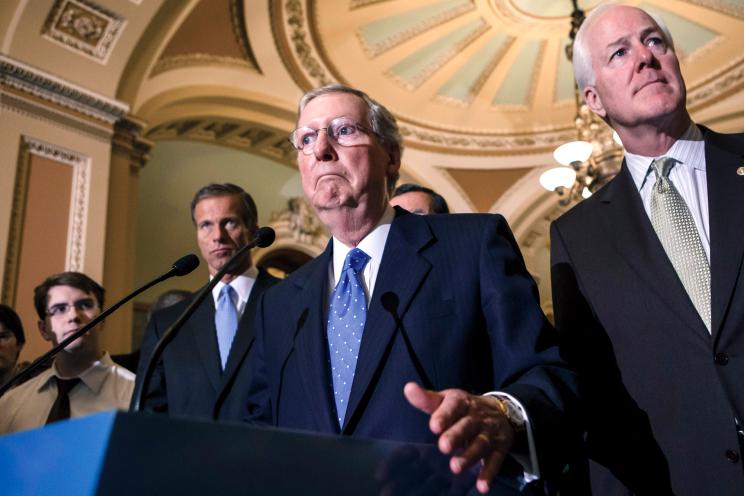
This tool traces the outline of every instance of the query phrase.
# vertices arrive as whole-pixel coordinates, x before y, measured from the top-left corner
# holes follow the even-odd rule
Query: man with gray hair
[[[596,494],[744,494],[742,463],[742,423],[744,411],[744,226],[744,135],[722,135],[693,122],[686,108],[686,90],[671,36],[660,19],[634,7],[606,3],[590,13],[577,34],[573,50],[576,79],[587,105],[619,134],[626,152],[620,173],[608,185],[555,221],[551,227],[552,275],[555,320],[562,340],[562,355],[577,369],[587,400],[587,451],[592,460],[592,484]]]
[[[296,150],[304,193],[333,237],[323,253],[264,294],[256,319],[257,348],[249,410],[252,419],[283,427],[351,436],[438,444],[440,451],[451,456],[450,467],[457,474],[479,464],[477,489],[486,493],[500,469],[528,480],[539,476],[553,480],[563,473],[575,437],[571,419],[576,402],[573,376],[558,356],[554,330],[541,312],[536,289],[504,218],[496,215],[417,216],[388,204],[400,168],[402,147],[397,125],[390,112],[363,92],[337,84],[310,91],[300,101],[297,128],[289,137]]]

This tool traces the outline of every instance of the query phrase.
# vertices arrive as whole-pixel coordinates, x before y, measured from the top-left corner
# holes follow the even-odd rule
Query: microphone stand
[[[149,387],[155,367],[163,353],[165,348],[175,337],[185,322],[189,319],[206,297],[221,280],[227,272],[234,268],[238,261],[252,248],[257,246],[265,247],[273,243],[275,234],[272,228],[263,227],[258,229],[252,241],[242,246],[214,276],[207,285],[199,292],[186,309],[179,317],[163,334],[156,344],[150,356],[141,382],[133,394],[133,401],[130,407],[130,412],[141,412],[144,408],[146,392]],[[263,234],[269,232],[271,234]]]
[[[189,256],[185,256],[174,264],[171,270],[146,284],[128,295],[124,298],[100,314],[87,324],[73,333],[47,352],[42,355],[12,378],[0,388],[0,397],[12,387],[12,386],[28,376],[46,362],[51,359],[72,342],[76,340],[101,322],[123,305],[136,296],[153,286],[175,275],[182,275],[176,267],[177,264]],[[198,264],[198,258],[197,262],[186,274],[192,271]],[[193,254],[191,257],[197,258]]]

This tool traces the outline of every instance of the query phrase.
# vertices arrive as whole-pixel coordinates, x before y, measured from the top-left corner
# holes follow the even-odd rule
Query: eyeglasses
[[[66,315],[72,306],[78,311],[89,311],[98,307],[97,303],[91,298],[87,298],[85,299],[81,299],[76,301],[71,304],[67,303],[61,303],[51,306],[47,311],[47,315],[53,317]]]
[[[370,129],[347,117],[340,117],[333,120],[327,127],[315,129],[308,127],[301,127],[293,131],[289,138],[290,143],[298,150],[309,156],[312,153],[320,131],[326,131],[328,137],[341,146],[352,146],[367,143],[370,134],[376,134]]]

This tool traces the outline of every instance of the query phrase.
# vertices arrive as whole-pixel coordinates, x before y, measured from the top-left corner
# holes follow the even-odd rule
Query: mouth
[[[219,248],[212,251],[211,250],[211,255],[218,257],[226,257],[231,256],[233,251],[232,248],[228,248],[226,247],[224,248]]]
[[[648,87],[658,84],[666,84],[666,80],[663,78],[655,78],[643,83],[636,89],[635,93],[637,93]]]

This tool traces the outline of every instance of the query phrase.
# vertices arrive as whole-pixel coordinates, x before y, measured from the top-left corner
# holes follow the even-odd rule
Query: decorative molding
[[[299,62],[301,68],[310,80],[310,87],[327,85],[335,81],[329,75],[323,64],[319,61],[319,57],[313,45],[308,41],[310,28],[304,12],[302,0],[286,0],[283,5],[284,9],[281,22],[285,26],[285,31],[290,42],[291,56]],[[292,68],[288,67],[293,74]]]
[[[151,78],[157,75],[171,70],[183,68],[205,66],[217,66],[247,69],[255,72],[259,72],[256,66],[245,60],[233,57],[209,54],[196,53],[192,54],[177,55],[158,60],[150,73],[149,77]]]
[[[352,10],[359,8],[368,6],[374,4],[385,2],[391,0],[350,0],[349,9]]]
[[[65,271],[82,271],[85,253],[85,240],[89,201],[91,158],[66,148],[23,135],[17,166],[7,245],[5,267],[3,281],[2,302],[10,305],[14,303],[17,284],[21,240],[25,218],[25,204],[27,196],[30,158],[33,154],[73,167],[73,178],[65,263]]]
[[[41,156],[73,167],[73,176],[70,213],[68,229],[65,270],[70,271],[82,271],[85,252],[85,238],[88,214],[90,183],[90,177],[91,159],[83,154],[27,136],[23,136],[23,144],[28,147],[28,154]]]
[[[68,109],[109,124],[113,124],[129,111],[129,106],[125,103],[113,100],[30,66],[0,53],[0,88],[5,87],[12,88],[22,93],[28,94],[55,105]]]
[[[246,27],[246,18],[243,0],[230,0],[230,16],[234,35],[242,53],[246,63],[247,63],[260,74],[263,74],[253,52]]]
[[[687,100],[688,107],[692,110],[696,110],[705,104],[710,104],[726,97],[738,90],[744,85],[744,58],[740,58],[729,65],[723,70],[712,76],[705,82],[691,89],[688,89]]]
[[[145,138],[152,141],[171,140],[190,140],[221,145],[257,154],[280,162],[295,168],[295,151],[287,139],[288,131],[268,127],[257,124],[216,118],[192,118],[167,122],[156,126],[148,130],[145,134]]]
[[[487,155],[503,153],[512,155],[520,153],[533,153],[554,148],[563,142],[575,139],[575,128],[569,128],[547,131],[535,131],[531,133],[509,135],[489,134],[478,135],[474,134],[459,134],[422,127],[399,119],[399,127],[401,136],[405,138],[407,146],[449,154],[456,153]]]
[[[115,44],[119,38],[126,24],[126,19],[88,0],[56,0],[45,22],[42,32],[44,37],[61,45],[66,48],[83,55],[105,65]]]

